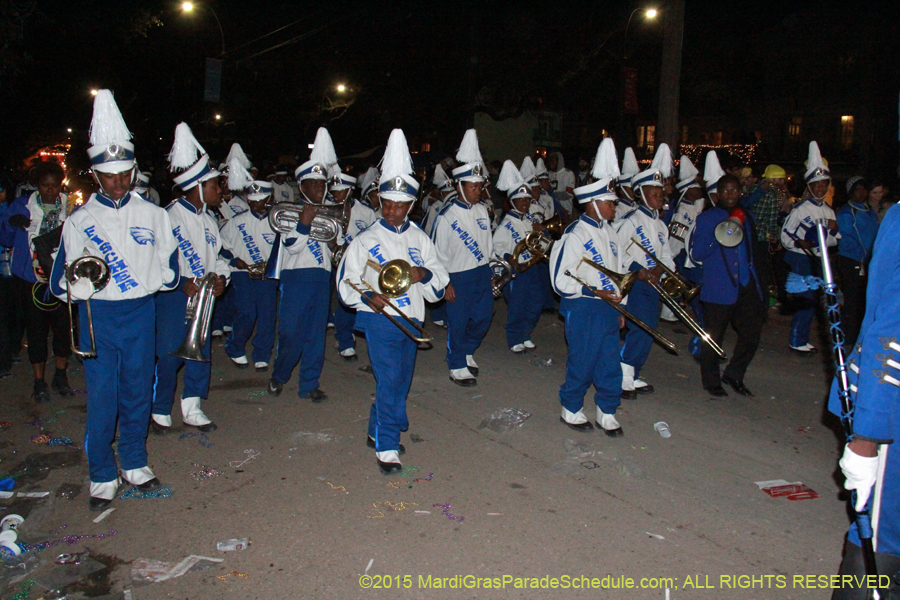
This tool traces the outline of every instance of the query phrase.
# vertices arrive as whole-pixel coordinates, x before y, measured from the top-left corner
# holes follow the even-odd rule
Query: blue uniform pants
[[[252,362],[269,362],[274,348],[278,281],[269,279],[251,280],[249,274],[244,272],[233,272],[231,285],[236,311],[232,332],[227,337],[225,347],[227,355],[232,358],[238,358],[245,355],[245,345],[256,327],[256,334],[253,339]]]
[[[237,309],[236,302],[236,293],[231,284],[226,289],[224,294],[216,299],[211,327],[211,331],[221,330],[225,327],[233,327],[236,316]]]
[[[492,271],[489,266],[483,265],[471,270],[450,274],[450,282],[453,286],[456,296],[455,303],[447,302],[446,307],[449,324],[447,362],[451,370],[466,368],[466,355],[472,355],[481,343],[490,326],[493,314],[493,294],[491,284]]]
[[[508,319],[505,327],[506,331],[507,344],[510,348],[531,339],[531,334],[539,319],[543,308],[539,300],[542,289],[543,274],[538,270],[539,264],[520,274],[503,288],[503,294],[508,306]]]
[[[210,383],[211,363],[178,358],[169,354],[181,346],[185,338],[188,328],[185,322],[185,314],[188,297],[179,290],[168,292],[161,292],[156,295],[156,380],[153,399],[153,414],[169,416],[172,410],[177,383],[177,375],[180,368],[184,365],[184,384],[181,398],[207,397]],[[209,334],[203,352],[205,356],[211,358],[211,337]]]
[[[445,325],[448,319],[447,314],[446,302],[447,301],[443,300],[431,306],[433,306],[430,311],[431,315],[432,322],[442,321]]]
[[[703,267],[701,265],[685,269],[685,279],[693,285],[698,285],[702,283],[703,273]],[[702,328],[706,327],[700,294],[697,294],[691,302],[690,307],[693,311],[696,317],[697,322]],[[702,346],[706,344],[701,340],[699,336],[693,335],[689,343],[689,350],[692,356],[699,359],[702,352]]]
[[[353,334],[356,318],[357,310],[346,307],[343,303],[338,300],[333,319],[335,327],[335,339],[338,341],[339,351],[343,351],[351,348],[355,348],[355,340]]]
[[[817,299],[816,292],[811,289],[804,292],[793,294],[794,302],[796,309],[791,322],[790,343],[791,347],[800,347],[809,343],[811,326],[815,318],[816,303]],[[788,251],[785,255],[784,260],[790,267],[792,272],[801,276],[818,275],[820,269],[814,269],[811,258],[804,254]]]
[[[622,371],[618,361],[619,343],[619,313],[604,301],[580,298],[561,300],[560,313],[565,317],[565,332],[568,345],[568,356],[566,366],[566,379],[559,392],[560,402],[568,411],[575,413],[583,408],[584,395],[592,383],[595,388],[594,402],[605,414],[614,414],[619,405],[622,391]]]
[[[119,437],[117,448],[121,468],[125,470],[139,469],[147,465],[146,439],[150,418],[154,372],[155,306],[152,295],[137,299],[117,301],[92,300],[91,305],[98,358],[84,360],[83,364],[87,387],[87,420],[85,444],[91,482],[99,483],[108,482],[117,479],[116,457],[112,447],[118,422]],[[80,348],[90,348],[90,339],[87,312],[82,305],[80,312]]]
[[[319,268],[284,270],[281,275],[279,314],[278,341],[273,377],[276,382],[285,383],[289,380],[294,367],[300,362],[298,395],[302,397],[319,387],[319,377],[323,368],[327,320],[329,310],[330,272]]]
[[[660,312],[660,297],[656,290],[645,281],[637,281],[628,295],[626,310],[653,329],[657,328]],[[648,356],[653,343],[652,337],[636,326],[631,325],[627,334],[621,352],[621,362],[634,367],[636,379],[640,371]]]
[[[406,401],[413,377],[418,344],[414,342],[384,316],[366,311],[361,311],[357,313],[356,328],[365,333],[370,362],[376,379],[376,389],[375,402],[371,407],[367,434],[376,441],[376,451],[399,450],[400,432],[408,429],[409,425],[406,409]],[[402,318],[397,319],[404,324]]]
[[[531,268],[528,272],[533,271],[537,273],[537,283],[538,297],[542,300],[539,302],[542,310],[557,310],[556,301],[552,287],[549,271],[549,264],[547,260],[541,260]]]

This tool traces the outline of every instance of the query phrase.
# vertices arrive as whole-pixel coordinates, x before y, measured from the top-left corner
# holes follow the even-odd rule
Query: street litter
[[[661,421],[654,424],[654,428],[659,434],[662,438],[666,439],[671,437],[671,432],[670,432],[668,424],[662,421]]]
[[[502,433],[509,431],[514,428],[521,427],[525,420],[531,417],[532,413],[513,407],[506,407],[497,410],[485,418],[478,427],[479,429],[488,428],[495,432]]]
[[[218,542],[216,545],[217,550],[221,552],[227,552],[243,550],[249,547],[250,543],[249,538],[243,538],[241,539],[230,539]]]
[[[665,537],[661,535],[649,532],[645,532],[647,535],[660,540],[665,540]]]
[[[218,576],[218,579],[225,581],[229,576],[233,576],[243,578],[247,578],[248,576],[249,575],[245,574],[239,572],[235,570],[232,570],[231,572],[224,575]]]
[[[464,520],[464,517],[455,515],[450,512],[451,506],[448,502],[447,504],[434,504],[433,507],[439,507],[443,509],[443,514],[448,517],[449,520],[453,520],[460,523]]]
[[[819,494],[801,482],[791,482],[781,479],[756,482],[754,483],[764,492],[774,498],[785,497],[789,500],[794,501],[821,498]]]
[[[221,563],[225,559],[194,555],[190,555],[178,563],[174,564],[167,562],[141,558],[136,559],[132,564],[131,573],[131,580],[137,582],[151,582],[155,583],[182,576],[187,573],[207,569],[214,563]]]
[[[115,508],[109,508],[101,513],[100,515],[93,520],[94,523],[98,523],[105,519],[107,517],[113,512],[117,509]]]

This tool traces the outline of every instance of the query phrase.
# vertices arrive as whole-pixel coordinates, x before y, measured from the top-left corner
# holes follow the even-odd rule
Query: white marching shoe
[[[244,355],[236,358],[230,358],[234,365],[239,368],[245,368],[248,366],[249,362],[245,354]]]
[[[478,377],[479,372],[479,368],[472,355],[467,355],[466,360],[467,366],[471,374]]]
[[[520,353],[524,352],[526,348],[524,344],[517,344],[511,347],[510,346],[510,350],[515,353]]]
[[[562,407],[560,421],[574,430],[582,432],[587,432],[592,430],[593,426],[584,414],[583,409],[579,409],[575,414],[564,407]]]
[[[471,387],[477,385],[477,381],[468,368],[464,368],[460,369],[454,369],[450,370],[450,380],[456,384],[465,387]]]
[[[597,424],[604,432],[608,437],[619,437],[624,435],[624,433],[621,426],[613,414],[604,413],[598,406],[597,411],[596,420]]]
[[[535,349],[536,345],[529,339],[525,341],[524,340],[523,344],[526,349]]]
[[[201,409],[200,405],[201,401],[200,397],[181,398],[181,405],[184,424],[196,428],[202,432],[210,432],[217,429],[217,425],[208,418]]]

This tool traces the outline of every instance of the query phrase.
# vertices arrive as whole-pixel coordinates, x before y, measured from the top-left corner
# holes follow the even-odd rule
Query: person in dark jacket
[[[839,210],[836,218],[840,234],[838,255],[844,301],[841,313],[845,338],[845,348],[852,348],[857,338],[866,307],[867,268],[872,252],[879,226],[878,214],[867,205],[868,185],[862,177],[856,176],[847,180],[848,203]]]
[[[759,345],[765,310],[759,279],[753,260],[752,242],[755,238],[752,218],[740,209],[735,216],[731,212],[737,208],[741,197],[740,181],[732,175],[724,175],[718,181],[718,205],[698,215],[695,229],[690,242],[691,259],[703,264],[702,286],[700,294],[707,333],[721,346],[726,328],[730,323],[738,337],[730,360],[720,378],[717,354],[707,345],[703,345],[701,353],[701,377],[703,387],[716,397],[728,396],[721,384],[726,383],[740,395],[753,396],[744,383],[744,375]],[[718,225],[732,216],[737,218],[743,217],[743,239],[736,247],[726,247],[717,240],[715,233]]]

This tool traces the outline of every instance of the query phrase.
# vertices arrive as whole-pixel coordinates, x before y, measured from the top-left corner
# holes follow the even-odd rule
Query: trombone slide
[[[645,323],[630,313],[618,304],[611,301],[603,297],[599,294],[599,290],[588,284],[585,280],[574,274],[570,271],[566,269],[565,274],[574,279],[583,286],[589,289],[599,298],[615,309],[626,318],[634,323],[667,350],[673,354],[678,355],[677,346],[672,342],[660,334]]]
[[[400,329],[412,340],[418,343],[429,343],[433,339],[423,327],[417,323],[389,300],[386,304],[401,316],[421,334],[421,337],[417,337],[399,322],[395,317],[385,310],[377,311],[384,315],[388,320]],[[353,288],[369,306],[375,310],[365,293],[365,291],[355,284],[347,277],[344,282]],[[366,281],[362,280],[363,285],[370,291],[376,293],[381,293],[376,290]]]

